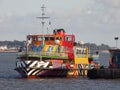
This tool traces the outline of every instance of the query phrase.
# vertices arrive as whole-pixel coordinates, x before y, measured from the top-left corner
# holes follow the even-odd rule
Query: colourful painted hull
[[[20,60],[22,61],[18,61],[16,62],[16,66],[15,70],[23,77],[32,77],[30,76],[39,77],[66,77],[68,74],[69,69],[68,68],[64,63],[63,65],[63,60],[47,60],[43,61],[35,60]]]
[[[50,70],[46,69],[38,69],[28,68],[31,69],[27,71],[26,68],[21,68],[23,69],[19,68],[16,68],[15,70],[20,73],[21,76],[27,78],[33,78],[46,77],[67,77],[68,75],[68,71],[70,70],[64,69],[48,69]],[[32,73],[28,75],[29,72],[31,72]],[[30,71],[30,70],[31,70],[32,71]]]
[[[22,61],[17,61],[16,63],[16,67],[15,69],[22,77],[27,78],[31,78],[46,77],[71,77],[82,76],[86,76],[87,71],[83,66],[82,64],[78,64],[76,69],[74,69],[73,65],[71,65],[73,64],[69,65],[62,63],[64,61],[60,60],[53,60],[54,63],[52,64],[48,63],[52,61],[49,60],[45,61],[40,61],[36,60],[32,61],[34,60],[20,60]]]

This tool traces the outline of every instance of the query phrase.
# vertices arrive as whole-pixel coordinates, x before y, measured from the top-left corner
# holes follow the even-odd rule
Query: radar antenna
[[[41,17],[36,17],[39,19],[41,19],[42,29],[42,36],[43,34],[42,42],[44,45],[44,31],[45,19],[49,19],[51,17],[46,17],[45,15],[45,11],[44,13],[46,6],[45,8],[44,3],[41,8],[42,12]]]

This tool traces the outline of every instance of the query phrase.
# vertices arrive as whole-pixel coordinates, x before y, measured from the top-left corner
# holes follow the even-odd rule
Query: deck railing
[[[59,58],[68,58],[68,54],[63,52],[62,53],[54,52],[56,53],[44,52],[36,52],[28,51],[30,52],[25,53],[27,52],[18,52],[17,56],[19,57],[23,56],[34,57],[43,57],[56,58],[54,57]]]

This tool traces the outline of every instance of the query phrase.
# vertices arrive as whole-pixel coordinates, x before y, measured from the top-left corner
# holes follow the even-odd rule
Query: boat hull
[[[16,66],[15,70],[23,77],[28,78],[26,77],[30,78],[28,77],[32,78],[33,76],[33,78],[40,77],[67,77],[68,73],[68,71],[71,71],[65,66],[61,66],[64,64],[60,64],[60,60],[58,64],[58,62],[56,59],[56,66],[54,61],[54,65],[50,65],[50,62],[48,61],[42,61],[34,60],[36,61],[30,60],[23,60],[25,61],[20,60],[22,61],[18,61],[16,62]]]
[[[15,68],[15,70],[19,73],[20,73],[21,76],[25,78],[32,78],[45,77],[67,77],[68,75],[68,71],[70,70],[60,69],[52,69],[46,70],[48,69],[42,69],[38,68],[34,69],[33,68],[28,71],[27,72],[28,67],[27,69],[25,68]],[[31,73],[31,74],[28,73],[32,72]]]
[[[15,69],[22,77],[27,78],[31,78],[46,77],[71,77],[82,76],[86,76],[87,70],[82,68],[81,69],[81,65],[78,65],[76,69],[74,69],[73,65],[68,65],[61,60],[52,60],[52,64],[51,62],[50,64],[51,60],[46,60],[42,61],[36,60],[21,60],[16,62],[16,67]]]

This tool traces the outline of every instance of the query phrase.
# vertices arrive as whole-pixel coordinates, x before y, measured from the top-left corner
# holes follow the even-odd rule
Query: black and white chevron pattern
[[[84,66],[82,64],[78,64],[77,67],[78,71],[77,69],[78,73],[78,75],[81,76],[83,76],[84,73],[83,72]]]
[[[41,73],[40,72],[43,70],[39,68],[46,68],[48,66],[49,62],[38,61],[36,60],[37,61],[27,60],[25,61],[17,61],[16,64],[16,68],[18,68],[17,72],[18,71],[21,75],[22,74],[23,77],[23,74],[27,76],[33,75],[37,75]]]

